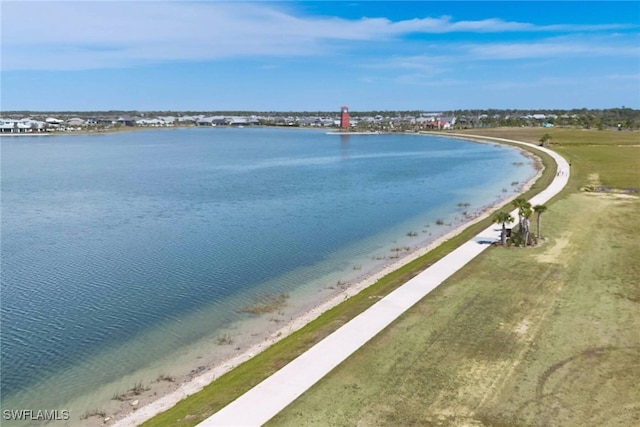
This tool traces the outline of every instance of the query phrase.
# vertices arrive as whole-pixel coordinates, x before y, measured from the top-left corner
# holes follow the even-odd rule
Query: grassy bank
[[[572,161],[572,176],[568,188],[551,202],[543,218],[543,243],[536,248],[491,248],[439,287],[271,421],[271,425],[427,425],[519,426],[636,425],[640,424],[640,393],[636,380],[640,377],[640,265],[640,245],[634,231],[640,226],[639,199],[620,190],[640,186],[638,133],[526,128],[487,130],[486,135],[535,142],[546,132],[552,135],[552,147]]]
[[[543,135],[548,134],[550,138],[546,146],[561,154],[572,163],[572,178],[566,191],[574,192],[581,190],[583,186],[588,185],[597,174],[599,184],[617,189],[636,188],[640,187],[640,169],[636,166],[640,160],[640,132],[628,132],[588,130],[560,128],[499,128],[495,129],[479,129],[463,132],[487,136],[513,139],[538,144]]]
[[[194,425],[223,407],[289,362],[326,336],[369,307],[378,300],[379,296],[386,295],[491,224],[489,218],[470,227],[463,232],[422,257],[393,272],[359,294],[330,310],[308,325],[215,381],[200,392],[182,401],[173,408],[148,421],[144,426],[169,426]],[[555,166],[549,157],[538,152],[546,167],[544,174],[525,195],[530,197],[542,190],[555,175]]]

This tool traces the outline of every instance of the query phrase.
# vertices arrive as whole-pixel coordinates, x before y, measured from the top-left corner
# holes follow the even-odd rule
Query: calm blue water
[[[523,182],[534,174],[532,167],[512,164],[529,161],[513,149],[441,138],[409,135],[329,135],[312,130],[242,129],[183,129],[106,135],[2,138],[2,284],[1,303],[2,400],[22,407],[51,408],[139,368],[240,318],[238,307],[261,293],[288,292],[337,268],[348,266],[349,260],[334,261],[335,255],[346,248],[366,256],[389,242],[377,242],[372,237],[388,238],[388,231],[413,221],[422,224],[459,214],[458,202],[471,202],[472,208],[493,202],[514,181]],[[151,333],[166,330],[162,339],[146,344],[147,351],[117,350],[139,342]],[[196,312],[206,327],[178,328],[177,323]],[[55,384],[44,386],[54,377]]]

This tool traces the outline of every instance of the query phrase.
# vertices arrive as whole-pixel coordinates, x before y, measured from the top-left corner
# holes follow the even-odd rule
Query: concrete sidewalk
[[[198,425],[203,427],[224,426],[260,426],[268,421],[397,318],[448,278],[500,238],[501,225],[494,225],[486,229],[464,244],[388,295],[265,380]],[[569,178],[569,165],[562,157],[548,149],[521,142],[496,138],[484,138],[495,141],[505,141],[533,147],[549,154],[554,158],[558,166],[558,173],[551,185],[530,200],[532,205],[544,204],[564,188]],[[517,218],[517,209],[510,213]],[[451,134],[458,136],[469,137],[469,135]]]

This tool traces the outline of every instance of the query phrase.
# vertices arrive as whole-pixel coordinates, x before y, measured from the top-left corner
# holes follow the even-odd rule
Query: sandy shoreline
[[[118,403],[118,407],[105,414],[105,418],[97,414],[84,420],[87,425],[100,425],[135,426],[172,407],[182,399],[199,391],[217,378],[294,332],[302,328],[325,312],[377,282],[381,278],[427,253],[458,234],[468,227],[488,217],[501,205],[508,202],[529,189],[542,173],[542,167],[536,167],[536,174],[516,191],[483,209],[472,218],[459,224],[452,230],[430,242],[426,243],[402,257],[382,266],[359,279],[356,283],[321,300],[290,320],[283,323],[281,327],[267,336],[254,337],[253,342],[245,343],[249,348],[228,358],[222,362],[211,365],[200,366],[184,378],[180,378],[173,382],[158,382],[150,384],[151,388],[144,394]],[[526,150],[520,149],[528,157],[535,157],[535,163],[540,164],[539,159]],[[470,136],[469,141],[495,144],[497,142],[472,140]],[[436,132],[435,136],[448,136]]]

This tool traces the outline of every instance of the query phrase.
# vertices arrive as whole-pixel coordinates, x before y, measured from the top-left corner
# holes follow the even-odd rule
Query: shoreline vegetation
[[[146,421],[145,425],[173,425],[175,410],[192,414],[192,409],[179,408],[185,406],[189,408],[196,402],[196,406],[204,405],[192,419],[190,415],[184,425],[193,425],[222,407],[281,367],[380,299],[441,258],[491,223],[491,213],[506,206],[519,195],[530,197],[545,188],[555,175],[555,164],[549,156],[531,147],[522,147],[517,144],[506,144],[518,149],[536,161],[536,175],[527,182],[519,186],[518,191],[509,194],[474,215],[466,214],[461,223],[452,230],[422,247],[392,259],[393,262],[370,274],[358,282],[347,286],[336,284],[336,293],[300,315],[287,322],[276,332],[258,342],[254,342],[248,349],[218,365],[205,367],[198,375],[169,384],[164,384],[165,391],[159,399],[137,399],[135,409],[130,405],[122,404],[120,410],[103,419],[94,419],[102,423],[105,418],[119,426],[137,425]],[[264,313],[280,309],[286,302],[288,295],[266,296],[253,307],[247,307],[248,312]],[[494,140],[457,136],[470,142],[497,144]],[[218,339],[220,344],[230,344],[233,337],[225,336]],[[212,394],[217,396],[210,402],[202,403]],[[227,385],[227,379],[235,384],[239,376],[241,384]],[[443,132],[423,133],[438,136]],[[218,387],[225,389],[221,397]],[[102,415],[105,410],[95,410]],[[280,353],[283,346],[285,354]]]

